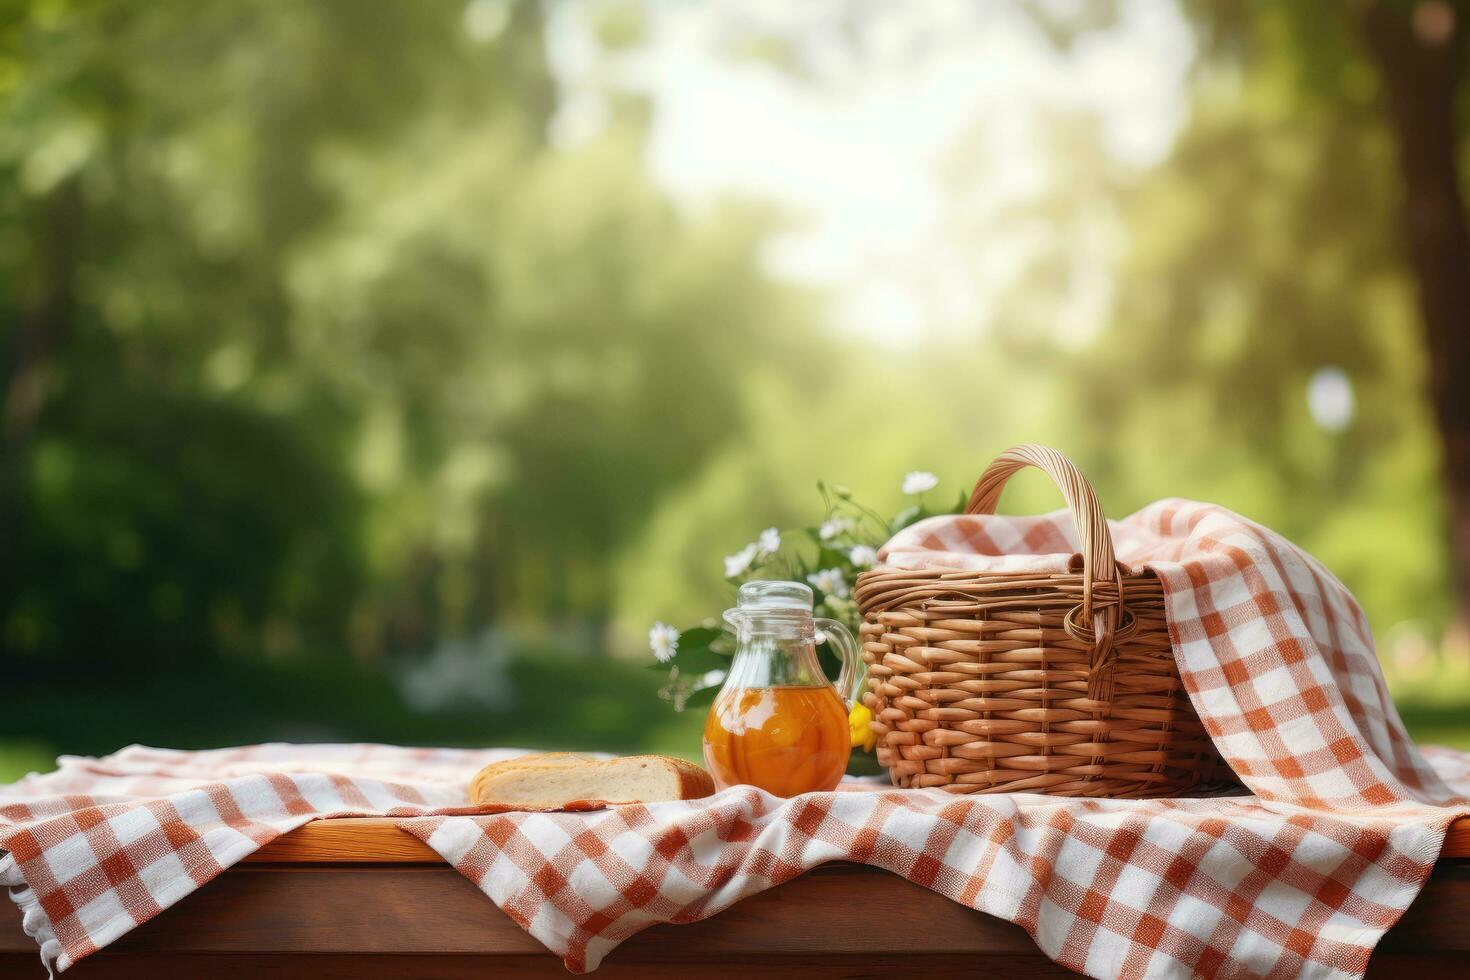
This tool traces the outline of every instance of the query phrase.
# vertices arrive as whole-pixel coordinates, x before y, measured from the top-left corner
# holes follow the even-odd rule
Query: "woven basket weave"
[[[1028,465],[1040,468],[1059,486],[1076,523],[1081,569],[1059,574],[875,568],[860,576],[854,593],[864,618],[861,632],[870,690],[863,698],[874,714],[878,759],[902,787],[935,787],[958,793],[1030,792],[1055,795],[1130,798],[1177,795],[1230,778],[1182,685],[1168,634],[1161,583],[1149,572],[1134,574],[1116,562],[1110,531],[1094,490],[1070,460],[1045,446],[1021,445],[999,456],[977,482],[966,513],[992,515],[1008,477]]]

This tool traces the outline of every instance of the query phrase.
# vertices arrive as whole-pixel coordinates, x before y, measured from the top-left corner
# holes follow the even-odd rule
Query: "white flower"
[[[668,663],[677,653],[680,630],[662,622],[656,622],[649,632],[649,645],[654,656],[661,663]]]
[[[819,538],[823,541],[830,541],[846,533],[852,529],[853,523],[850,518],[839,515],[826,520],[819,528]]]
[[[918,495],[934,488],[939,482],[937,477],[932,473],[924,471],[912,471],[906,474],[902,486],[902,492],[907,495]]]
[[[849,559],[854,566],[861,567],[869,567],[875,564],[877,557],[876,549],[866,545],[857,545],[852,548],[849,554]]]
[[[742,574],[749,569],[757,554],[758,546],[753,543],[748,545],[736,553],[725,557],[724,561],[726,578],[733,578]]]
[[[847,584],[840,568],[835,567],[821,570],[806,577],[808,582],[815,588],[827,595],[836,596],[840,598],[846,598],[849,594]]]
[[[781,548],[781,536],[778,528],[772,527],[766,529],[760,533],[757,543],[759,552],[762,556],[774,554]]]
[[[831,618],[844,619],[850,610],[851,600],[828,594],[823,601],[823,608]]]
[[[712,687],[722,684],[728,672],[722,669],[713,669],[703,674],[696,682],[696,689],[702,689]]]

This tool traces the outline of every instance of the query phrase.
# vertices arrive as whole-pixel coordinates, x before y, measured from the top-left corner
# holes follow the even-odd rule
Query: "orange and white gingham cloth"
[[[887,869],[966,905],[1018,923],[1059,963],[1094,976],[1360,976],[1376,941],[1413,901],[1432,867],[1451,819],[1469,810],[1470,756],[1441,749],[1422,754],[1410,743],[1383,686],[1363,616],[1342,584],[1288,542],[1218,507],[1167,500],[1113,526],[1120,560],[1151,566],[1164,582],[1180,671],[1209,730],[1254,797],[1161,801],[1072,800],[1024,794],[977,797],[860,787],[781,800],[745,786],[703,800],[626,806],[585,813],[488,813],[466,807],[465,784],[478,767],[513,752],[283,744],[191,753],[134,747],[101,759],[62,758],[59,770],[0,789],[0,881],[8,882],[47,964],[62,969],[158,913],[275,836],[320,816],[377,814],[402,817],[402,827],[425,841],[576,971],[594,969],[619,942],[652,923],[695,921],[828,860],[851,860]],[[1067,514],[1035,518],[949,517],[920,522],[891,541],[884,557],[895,566],[1064,567],[1075,545]],[[854,895],[853,917],[861,923],[862,897]]]

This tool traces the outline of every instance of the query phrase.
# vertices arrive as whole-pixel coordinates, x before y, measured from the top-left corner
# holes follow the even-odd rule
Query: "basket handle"
[[[996,458],[978,480],[965,511],[969,514],[994,514],[1003,488],[1011,476],[1027,466],[1034,466],[1045,472],[1060,490],[1073,517],[1083,562],[1084,589],[1080,610],[1082,623],[1091,627],[1091,636],[1074,627],[1072,613],[1067,616],[1068,631],[1073,637],[1094,642],[1093,667],[1095,671],[1109,663],[1114,636],[1123,613],[1121,586],[1113,544],[1106,517],[1093,487],[1072,461],[1056,450],[1036,444],[1022,444],[1011,448]],[[1112,582],[1118,585],[1118,601],[1099,608],[1094,616],[1092,591],[1094,581]]]

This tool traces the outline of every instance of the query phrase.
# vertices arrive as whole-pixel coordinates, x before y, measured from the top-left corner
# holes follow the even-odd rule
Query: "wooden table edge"
[[[283,835],[263,846],[244,860],[250,862],[283,863],[445,863],[440,855],[417,838],[399,828],[397,819],[376,817],[348,817],[314,821]],[[1470,817],[1458,818],[1448,829],[1441,852],[1441,858],[1470,858]]]

